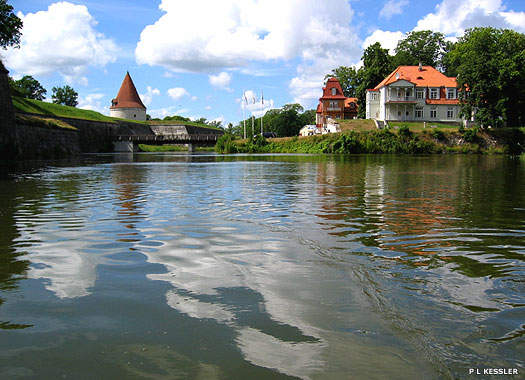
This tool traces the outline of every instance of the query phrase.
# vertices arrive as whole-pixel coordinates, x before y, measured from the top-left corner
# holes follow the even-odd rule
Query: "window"
[[[332,89],[332,95],[336,95],[336,90],[337,92],[336,88],[332,88],[331,91]]]
[[[349,105],[351,109],[354,109],[355,107],[355,103],[351,102],[353,103],[349,103],[351,104]]]
[[[415,112],[415,117],[418,118],[423,118],[423,110],[421,109],[416,109]]]
[[[378,101],[378,94],[376,93],[372,93],[371,95],[371,99],[376,101],[377,99]]]
[[[329,103],[329,107],[332,108],[338,107],[339,106],[338,101],[330,101]]]
[[[336,115],[336,119],[341,119],[341,116],[340,115]]]
[[[447,88],[447,99],[456,99],[456,89],[454,88]]]
[[[429,98],[432,99],[439,99],[438,94],[438,89],[436,88],[431,88],[430,90],[430,94]]]
[[[454,111],[453,107],[448,107],[447,110],[447,118],[452,119],[454,118]]]
[[[424,90],[417,90],[416,93],[416,98],[419,99],[424,99]]]
[[[432,107],[430,111],[430,118],[437,118],[437,111],[436,107]]]

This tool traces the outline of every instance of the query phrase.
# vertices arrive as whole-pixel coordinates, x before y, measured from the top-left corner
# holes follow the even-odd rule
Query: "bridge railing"
[[[216,142],[220,135],[214,134],[194,134],[190,135],[186,134],[172,134],[168,135],[121,135],[117,136],[118,141],[148,142],[182,142],[180,143],[189,142],[201,141],[204,142],[210,142],[214,141]]]

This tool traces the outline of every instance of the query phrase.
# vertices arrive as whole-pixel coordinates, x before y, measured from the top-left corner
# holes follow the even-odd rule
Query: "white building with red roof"
[[[446,76],[431,66],[400,66],[373,89],[367,90],[366,99],[366,118],[384,121],[415,121],[438,122],[452,122],[457,123],[463,121],[459,116],[460,108],[456,78]]]
[[[125,119],[145,121],[146,119],[146,108],[141,100],[133,82],[128,72],[127,72],[115,99],[112,100],[112,104],[110,108],[110,116]]]

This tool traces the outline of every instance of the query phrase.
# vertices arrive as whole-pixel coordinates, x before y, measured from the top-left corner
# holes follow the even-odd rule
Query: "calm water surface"
[[[470,368],[517,368],[521,379],[525,374],[525,161],[506,157],[462,156],[401,157],[397,156],[217,156],[210,154],[142,154],[128,155],[88,156],[75,163],[50,162],[39,168],[24,168],[5,172],[0,182],[0,379],[419,379],[492,378],[467,375]]]

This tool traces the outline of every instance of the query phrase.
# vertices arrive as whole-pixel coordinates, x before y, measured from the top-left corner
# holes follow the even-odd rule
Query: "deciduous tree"
[[[431,66],[437,68],[441,68],[441,60],[446,51],[447,44],[443,33],[435,32],[427,30],[415,31],[408,32],[404,38],[398,42],[395,52],[396,54],[393,60],[393,69],[401,65],[406,65],[411,66],[418,65],[420,61],[422,65]]]
[[[509,126],[525,126],[525,96],[523,90],[525,83],[525,35],[514,31],[484,27],[480,28],[467,29],[464,36],[460,38],[454,49],[449,53],[452,64],[456,65],[458,74],[457,79],[462,107],[461,113],[463,117],[468,118],[474,113],[479,124],[483,126],[499,126],[505,120]]]
[[[20,18],[16,16],[13,12],[13,7],[8,4],[6,0],[0,0],[0,48],[6,49],[11,46],[19,47],[20,43],[21,31],[23,24]]]
[[[61,87],[53,87],[52,90],[53,91],[52,98],[53,103],[60,104],[67,106],[77,107],[78,103],[78,94],[73,88],[68,85]]]
[[[340,66],[332,70],[331,74],[325,75],[325,81],[331,77],[336,77],[340,83],[343,91],[343,94],[347,97],[355,97],[356,92],[356,88],[358,84],[358,78],[356,68],[344,66]]]
[[[363,65],[358,72],[358,79],[359,83],[357,89],[356,94],[358,98],[359,108],[358,115],[361,119],[365,117],[366,91],[367,89],[376,87],[392,70],[392,58],[389,54],[388,50],[382,48],[380,43],[376,42],[375,44],[369,46],[364,52],[362,57]]]
[[[11,78],[9,78],[9,82],[11,90],[12,95],[31,99],[40,100],[40,101],[44,100],[46,95],[47,91],[36,79],[31,76],[25,76],[19,80],[14,80]]]

